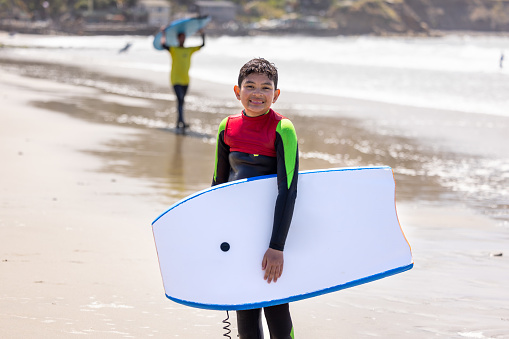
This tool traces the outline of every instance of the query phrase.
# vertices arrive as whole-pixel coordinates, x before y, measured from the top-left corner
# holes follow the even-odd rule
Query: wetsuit
[[[297,190],[298,164],[298,148],[296,134],[292,122],[271,109],[266,114],[256,117],[249,117],[242,113],[225,118],[221,123],[218,131],[216,149],[216,156],[213,185],[240,179],[264,175],[277,174],[278,195],[276,199],[273,228],[269,247],[283,252],[292,217]],[[293,338],[293,327],[288,304],[284,304],[265,308],[264,310],[272,339],[288,339]],[[243,311],[237,311],[237,319],[240,339],[263,338],[263,331],[261,325],[261,308]]]
[[[178,105],[178,114],[177,127],[186,127],[184,120],[183,105],[184,107],[184,98],[186,94],[190,80],[189,75],[189,71],[191,63],[191,55],[205,46],[205,37],[202,35],[203,42],[201,46],[191,47],[169,46],[165,44],[161,45],[170,53],[172,60],[172,64],[170,76],[170,80],[176,94]]]

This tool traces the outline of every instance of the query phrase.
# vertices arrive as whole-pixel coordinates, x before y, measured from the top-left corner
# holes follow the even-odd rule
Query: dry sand
[[[159,337],[172,338],[221,338],[223,333],[221,321],[226,312],[199,310],[178,305],[165,298],[149,223],[179,197],[206,185],[213,147],[210,143],[158,131],[151,132],[139,129],[89,122],[51,111],[51,105],[43,108],[33,102],[65,102],[74,97],[87,97],[91,100],[102,95],[98,90],[24,77],[0,71],[0,261],[0,338],[61,338],[76,337],[123,338]],[[460,206],[434,207],[416,203],[398,203],[400,221],[413,249],[415,267],[409,272],[343,291],[291,304],[297,338],[509,338],[509,245],[507,231],[488,218],[480,216]],[[168,180],[161,184],[146,174],[147,158],[163,157]],[[154,143],[167,143],[169,155],[149,154],[154,147]],[[233,336],[236,337],[235,315],[231,313]],[[136,163],[136,171],[125,163]],[[131,102],[141,107],[144,102]]]

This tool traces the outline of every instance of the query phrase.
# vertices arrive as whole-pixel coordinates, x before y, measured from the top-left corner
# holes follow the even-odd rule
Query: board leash
[[[229,314],[228,310],[226,311],[227,315],[226,319],[225,319],[221,322],[226,325],[222,328],[227,332],[223,334],[223,336],[228,338],[231,339],[230,332],[231,334],[231,329],[229,328],[231,325],[231,323],[229,321]]]

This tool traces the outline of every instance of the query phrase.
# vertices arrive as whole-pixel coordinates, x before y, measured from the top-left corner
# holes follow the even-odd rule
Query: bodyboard
[[[299,172],[297,197],[292,222],[285,246],[283,276],[275,283],[268,284],[263,278],[264,272],[261,268],[261,261],[270,241],[277,190],[276,175],[266,176],[230,182],[200,191],[176,203],[152,223],[153,232],[166,296],[173,301],[193,307],[221,310],[239,310],[271,306],[312,297],[362,284],[411,269],[413,265],[411,250],[398,221],[395,203],[395,183],[391,167],[363,167],[359,168],[342,168]]]
[[[180,19],[173,22],[166,26],[163,31],[158,32],[155,36],[153,42],[153,46],[158,50],[164,50],[161,44],[162,33],[166,35],[166,45],[171,46],[178,46],[179,44],[177,37],[179,33],[185,33],[187,37],[194,34],[206,26],[209,22],[211,20],[209,16],[205,16],[201,17]]]

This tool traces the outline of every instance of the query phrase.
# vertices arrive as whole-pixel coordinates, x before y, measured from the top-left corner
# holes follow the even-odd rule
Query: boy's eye
[[[249,90],[252,90],[256,88],[256,86],[252,84],[247,84],[242,87]],[[261,89],[265,91],[271,91],[272,89],[272,87],[267,85],[263,86],[261,86]]]

